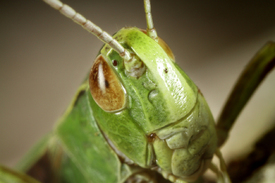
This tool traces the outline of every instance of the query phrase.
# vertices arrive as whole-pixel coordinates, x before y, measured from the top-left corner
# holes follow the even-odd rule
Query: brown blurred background
[[[0,38],[1,42],[0,49],[0,164],[13,166],[39,138],[51,130],[55,122],[63,113],[81,82],[87,73],[94,59],[102,44],[98,39],[41,1],[37,0],[15,0],[11,1],[0,1]],[[152,0],[152,10],[155,26],[159,35],[169,44],[174,53],[179,64],[200,88],[207,100],[216,119],[231,88],[241,71],[252,56],[259,49],[269,40],[275,41],[275,1],[218,1]],[[229,140],[223,150],[227,159],[233,158],[250,149],[251,143],[271,126],[275,124],[275,73],[273,71],[257,91],[234,127]],[[112,35],[123,26],[136,26],[144,29],[146,25],[142,0],[129,1],[125,0],[63,0]]]

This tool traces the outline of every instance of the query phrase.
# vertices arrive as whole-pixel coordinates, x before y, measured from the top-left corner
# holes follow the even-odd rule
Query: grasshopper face
[[[174,63],[172,54],[168,46],[162,41],[160,45],[137,28],[123,28],[113,36],[120,44],[132,54],[135,60],[126,63],[114,50],[107,45],[103,47],[92,68],[90,74],[91,106],[95,113],[95,117],[100,127],[111,145],[119,155],[132,162],[146,168],[156,167],[166,178],[170,173],[176,178],[181,178],[185,180],[195,180],[206,168],[211,159],[216,148],[217,139],[212,115],[203,97],[196,86],[182,70]]]

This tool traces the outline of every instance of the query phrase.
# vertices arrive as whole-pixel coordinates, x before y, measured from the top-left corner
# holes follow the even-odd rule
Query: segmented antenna
[[[155,40],[157,42],[158,42],[158,38],[157,33],[154,27],[153,22],[151,11],[151,7],[150,0],[144,0],[144,5],[146,17],[147,23],[147,32],[148,36]]]
[[[102,41],[106,43],[111,47],[126,61],[132,60],[130,54],[127,50],[123,48],[123,46],[114,39],[109,34],[104,31],[99,27],[90,21],[88,20],[83,16],[75,11],[74,9],[58,0],[42,0],[45,2],[55,9],[59,10],[62,14],[71,19],[75,22],[81,25],[84,29],[93,34],[97,37]]]

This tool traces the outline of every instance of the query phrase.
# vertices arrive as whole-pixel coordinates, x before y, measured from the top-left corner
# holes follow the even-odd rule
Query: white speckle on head
[[[105,77],[104,76],[102,63],[100,63],[98,67],[98,79],[99,87],[103,93],[104,95],[106,91],[105,81]]]

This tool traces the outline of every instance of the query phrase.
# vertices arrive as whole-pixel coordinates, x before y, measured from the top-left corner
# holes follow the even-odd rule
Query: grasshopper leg
[[[222,111],[217,123],[218,144],[219,148],[226,140],[228,136],[229,132],[235,121],[238,116],[247,102],[250,98],[255,90],[267,75],[275,66],[275,42],[268,42],[263,48],[258,51],[248,64],[240,76],[231,93]]]
[[[220,183],[225,183],[224,179],[221,172],[219,170],[216,165],[211,162],[210,166],[209,164],[209,169],[211,170],[216,174],[217,178],[217,182]]]
[[[231,181],[228,174],[226,169],[226,165],[221,153],[219,149],[217,149],[215,153],[218,158],[220,162],[220,167],[224,180],[225,183],[231,183]]]

